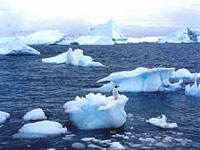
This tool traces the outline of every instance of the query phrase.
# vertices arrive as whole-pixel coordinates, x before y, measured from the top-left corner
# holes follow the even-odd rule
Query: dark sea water
[[[160,150],[164,149],[191,150],[195,150],[200,149],[200,99],[186,96],[183,89],[175,92],[135,93],[122,93],[130,98],[125,108],[128,115],[126,124],[119,129],[112,129],[88,131],[80,130],[76,129],[71,123],[68,115],[64,113],[63,104],[66,102],[72,100],[77,96],[85,96],[88,92],[81,89],[98,87],[102,85],[94,82],[100,79],[107,76],[112,72],[132,70],[138,67],[147,67],[149,68],[162,66],[165,67],[185,68],[193,72],[200,72],[200,44],[150,44],[144,43],[140,44],[133,44],[106,46],[72,46],[73,49],[80,48],[84,50],[84,54],[91,56],[97,61],[102,63],[107,67],[87,67],[71,66],[63,64],[48,64],[42,63],[41,58],[54,56],[67,50],[70,46],[58,46],[54,45],[46,46],[31,46],[41,52],[41,56],[0,56],[0,110],[11,113],[11,118],[0,127],[0,150],[45,150],[49,148],[54,148],[58,150],[69,149],[73,149],[71,145],[75,142],[80,142],[86,145],[85,149],[90,149],[87,142],[80,141],[83,137],[94,137],[100,140],[110,139],[114,142],[119,142],[127,149],[156,149]],[[22,118],[25,113],[33,109],[38,107],[42,108],[46,114],[49,120],[56,121],[67,127],[69,132],[67,138],[66,135],[51,136],[31,139],[27,138],[12,138],[25,123]],[[179,128],[167,130],[159,129],[145,122],[147,119],[164,114],[168,117],[168,122],[176,122]],[[107,148],[110,146],[93,141],[91,143],[103,148]],[[151,138],[155,140],[154,142],[144,142],[143,138]],[[165,141],[165,137],[172,137],[170,142]],[[114,136],[119,133],[121,136]],[[74,136],[69,135],[74,134]]]

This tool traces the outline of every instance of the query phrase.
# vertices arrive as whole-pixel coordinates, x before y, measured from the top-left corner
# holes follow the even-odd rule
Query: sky
[[[58,29],[68,35],[77,35],[86,34],[89,28],[90,27],[97,24],[101,24],[111,19],[115,20],[119,27],[122,34],[139,37],[144,36],[157,36],[165,34],[187,26],[191,28],[200,28],[200,0],[0,0],[0,28],[5,30],[0,30],[0,35],[5,35],[31,32],[46,29]]]

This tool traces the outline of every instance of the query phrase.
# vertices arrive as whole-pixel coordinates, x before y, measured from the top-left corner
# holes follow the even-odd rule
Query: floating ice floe
[[[0,44],[0,54],[5,55],[37,55],[41,53],[36,50],[20,42],[16,41],[10,41],[12,42],[8,42]]]
[[[119,90],[125,92],[146,92],[165,91],[174,91],[181,87],[182,80],[179,80],[179,82],[174,84],[170,83],[169,79],[175,69],[173,68],[155,68],[151,69],[140,67],[139,67],[132,71],[126,71],[111,73],[109,76],[97,81],[98,83],[110,81],[110,83],[104,84],[102,87],[93,89],[88,89],[91,90],[105,92],[109,92],[113,89],[115,85],[119,85]]]
[[[110,146],[111,149],[114,149],[121,150],[126,148],[121,144],[119,143],[121,142],[112,142]]]
[[[0,111],[0,124],[4,123],[6,120],[10,118],[10,114],[6,112]]]
[[[178,32],[172,33],[171,33],[160,38],[158,40],[159,43],[167,43],[165,42],[170,43],[189,43],[200,42],[200,32],[197,30],[192,30],[194,31],[190,30],[187,26],[186,28],[176,31]]]
[[[70,114],[70,118],[74,125],[75,125],[80,129],[94,129],[113,128],[117,128],[122,126],[126,121],[126,113],[124,109],[125,105],[128,100],[128,98],[124,95],[119,95],[119,96],[118,100],[114,100],[114,97],[112,96],[107,97],[99,93],[97,94],[90,93],[84,97],[81,98],[77,96],[75,100],[65,103],[63,107],[64,107],[66,113]]]
[[[190,86],[190,84],[185,87],[185,94],[189,96],[198,97],[200,97],[200,84],[197,84],[197,78],[192,86],[191,84]]]
[[[46,120],[47,121],[37,121],[39,122],[25,124],[21,129],[19,129],[18,133],[15,135],[13,136],[16,138],[28,138],[41,137],[45,136],[50,135],[62,134],[67,133],[67,128],[62,126],[60,123],[54,121],[50,121]]]
[[[40,120],[44,120],[48,118],[46,117],[44,112],[41,108],[37,108],[35,109],[34,109],[26,113],[23,118],[25,121],[31,121],[29,120],[33,121]]]
[[[41,30],[43,31],[39,31],[28,35],[23,37],[19,37],[19,40],[24,43],[29,45],[36,44],[53,44],[57,42],[60,42],[65,39],[65,35],[62,33],[61,33],[57,30]]]
[[[188,70],[184,68],[180,68],[182,69],[179,69],[172,74],[171,78],[183,79],[187,79],[194,80],[196,78],[200,77],[200,73],[192,73]]]
[[[148,120],[145,121],[147,122],[158,127],[166,129],[174,128],[178,127],[176,123],[167,123],[167,117],[165,115],[161,115],[163,116],[155,118],[151,118]]]
[[[83,55],[83,50],[79,49],[74,50],[74,52],[70,47],[68,51],[58,55],[54,57],[46,58],[42,59],[42,62],[47,63],[58,63],[56,64],[64,63],[72,65],[83,66],[104,66],[99,62],[95,62],[92,57]]]
[[[73,143],[72,146],[72,148],[77,149],[84,149],[85,148],[85,144],[81,143]]]

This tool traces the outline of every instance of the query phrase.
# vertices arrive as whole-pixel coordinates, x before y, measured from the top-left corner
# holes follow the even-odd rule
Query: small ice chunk
[[[10,114],[6,112],[0,111],[0,124],[4,123],[6,120],[10,118]]]
[[[198,86],[197,82],[197,78],[192,86],[188,85],[185,87],[185,94],[189,96],[198,97],[200,97],[200,83]]]
[[[146,143],[155,143],[157,141],[153,138],[144,138],[140,137],[139,140]]]
[[[125,149],[125,147],[124,146],[119,143],[121,142],[112,142],[110,146],[111,149],[119,149],[117,150]]]
[[[73,143],[72,146],[72,148],[77,149],[84,149],[85,147],[86,146],[82,143]]]
[[[148,120],[145,121],[147,122],[158,127],[166,129],[174,128],[178,127],[176,123],[167,123],[166,120],[167,122],[167,117],[165,115],[161,115],[163,116],[155,118],[151,118]]]
[[[95,138],[93,137],[88,137],[80,139],[85,142],[89,142],[95,140]]]
[[[48,118],[46,117],[44,112],[41,108],[37,108],[35,109],[34,109],[26,113],[23,118],[25,121],[30,121],[30,120],[34,121],[39,120],[44,120]]]

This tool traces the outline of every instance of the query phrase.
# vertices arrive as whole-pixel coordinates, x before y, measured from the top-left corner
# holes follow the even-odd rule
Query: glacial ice
[[[123,41],[119,42],[121,41],[118,42],[118,41],[115,42],[119,44],[134,43],[141,43],[145,42],[150,43],[154,43],[158,42],[158,38],[161,38],[159,37],[144,37],[138,38],[132,37],[128,37],[127,40]]]
[[[10,41],[12,42],[7,42],[0,44],[0,54],[5,55],[37,55],[41,53],[36,50],[18,41]]]
[[[10,114],[6,112],[0,111],[0,124],[4,123],[6,120],[10,118]]]
[[[29,45],[34,44],[53,44],[57,42],[61,41],[65,39],[65,35],[62,33],[61,33],[57,30],[41,30],[43,31],[39,31],[28,35],[27,36],[19,37],[20,41],[24,43]]]
[[[83,50],[79,49],[74,50],[74,52],[70,47],[68,51],[58,55],[54,57],[46,58],[42,59],[42,62],[47,63],[58,63],[56,64],[64,63],[72,65],[83,66],[104,66],[99,62],[95,62],[92,57],[83,55]]]
[[[187,43],[200,42],[200,32],[197,30],[193,30],[193,31],[187,27],[184,28],[177,31],[178,32],[168,34],[158,39],[158,42],[161,43]]]
[[[192,73],[188,70],[184,68],[180,68],[182,69],[179,69],[172,74],[171,78],[184,79],[185,79],[195,80],[196,76],[197,78],[200,77],[200,73]]]
[[[180,83],[184,82],[180,79],[178,83],[170,83],[169,79],[175,69],[173,68],[155,68],[151,69],[140,67],[139,67],[134,70],[130,71],[126,71],[111,73],[109,76],[97,81],[97,83],[110,81],[110,83],[104,84],[102,87],[94,89],[89,89],[89,90],[105,92],[109,92],[113,89],[115,85],[119,85],[119,91],[128,92],[146,92],[165,91],[174,91],[181,87]]]
[[[176,123],[167,123],[166,120],[167,122],[167,117],[165,115],[161,115],[163,116],[155,118],[151,118],[148,120],[145,121],[147,122],[158,127],[166,129],[174,128],[178,127]]]
[[[200,84],[197,84],[197,78],[196,78],[194,83],[195,84],[191,85],[190,84],[185,87],[185,94],[189,96],[198,97],[200,97]]]
[[[44,112],[41,108],[38,108],[34,109],[26,113],[23,118],[25,121],[29,121],[44,120],[48,118],[46,117]]]
[[[22,128],[20,128],[17,134],[13,136],[16,138],[21,138],[25,137],[29,138],[40,137],[40,136],[42,137],[46,135],[52,135],[59,134],[63,134],[67,132],[67,128],[62,126],[60,123],[54,121],[50,121],[47,120],[43,121],[37,121],[39,122],[25,124]]]
[[[91,94],[86,95],[86,97],[76,97],[75,100],[65,103],[63,107],[64,107],[66,113],[70,114],[70,118],[74,125],[75,125],[80,129],[94,129],[113,128],[117,128],[122,126],[126,121],[126,113],[124,110],[125,105],[128,100],[128,98],[124,95],[119,95],[119,96],[118,100],[114,100],[114,96],[109,96],[107,97],[99,93],[97,94],[89,93]]]

